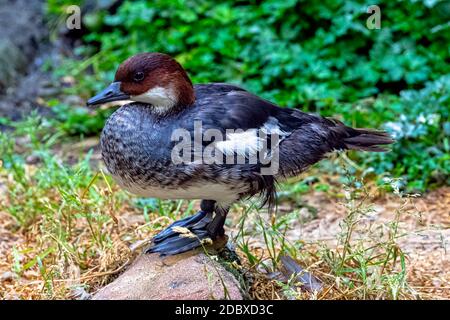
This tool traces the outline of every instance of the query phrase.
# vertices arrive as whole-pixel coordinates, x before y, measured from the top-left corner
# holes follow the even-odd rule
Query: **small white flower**
[[[389,131],[390,131],[393,136],[393,138],[397,139],[403,136],[403,128],[401,124],[397,122],[389,122],[385,123],[385,128]]]
[[[420,114],[418,118],[417,119],[418,123],[425,123],[427,119],[422,115],[424,114]]]

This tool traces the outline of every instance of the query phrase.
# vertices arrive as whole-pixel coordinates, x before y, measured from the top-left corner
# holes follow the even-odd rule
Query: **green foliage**
[[[107,118],[111,115],[114,110],[112,109],[98,109],[94,111],[78,106],[72,106],[62,103],[59,100],[55,99],[47,102],[52,109],[55,116],[53,120],[54,123],[57,128],[69,135],[83,135],[87,136],[95,134],[101,131]]]
[[[75,0],[76,1],[70,0],[47,0],[46,3],[46,10],[47,14],[51,17],[53,17],[61,15],[65,13],[67,8],[72,5],[82,5],[86,2],[85,1]]]
[[[390,171],[396,176],[408,176],[408,186],[423,190],[432,184],[445,182],[448,162],[444,145],[448,145],[448,131],[442,130],[448,120],[448,90],[436,91],[434,101],[429,101],[427,92],[436,82],[449,82],[443,75],[450,73],[449,52],[450,35],[448,22],[450,1],[407,1],[374,1],[381,8],[381,29],[370,30],[365,26],[369,15],[366,2],[357,0],[331,0],[319,1],[301,0],[235,1],[181,0],[177,1],[165,0],[124,2],[115,10],[102,9],[83,14],[85,28],[84,45],[75,49],[78,55],[89,58],[83,61],[69,61],[55,74],[74,76],[79,83],[71,91],[87,98],[110,82],[119,63],[136,52],[155,51],[169,53],[185,66],[194,82],[232,82],[283,106],[296,107],[330,116],[341,115],[344,121],[355,126],[379,127],[389,120],[391,129],[395,127],[394,122],[402,121],[402,128],[415,127],[417,119],[439,116],[415,131],[416,136],[404,136],[391,154],[377,156],[365,156],[378,173]],[[66,0],[51,0],[48,11],[54,13]]]
[[[450,67],[445,60],[448,55],[448,48],[444,44],[450,41],[449,33],[437,28],[447,22],[440,5],[427,6],[423,1],[378,1],[382,15],[382,30],[370,30],[366,28],[367,8],[365,1],[281,1],[277,0],[265,1],[259,5],[252,1],[224,1],[219,4],[213,1],[180,1],[159,0],[155,1],[125,1],[114,14],[101,11],[95,14],[101,22],[93,25],[84,40],[96,46],[82,48],[83,53],[89,56],[97,52],[97,45],[100,49],[93,67],[103,80],[109,80],[118,63],[133,54],[144,51],[160,51],[173,55],[189,70],[195,82],[226,81],[241,83],[250,90],[289,107],[301,104],[327,106],[333,101],[351,101],[378,93],[381,88],[396,93],[398,89],[413,88],[450,71]]]
[[[389,153],[371,154],[367,161],[373,161],[377,164],[375,169],[377,173],[389,172],[396,177],[404,177],[409,190],[421,190],[434,185],[450,184],[450,76],[446,75],[434,82],[428,83],[424,89],[417,91],[411,90],[401,92],[400,98],[397,103],[390,105],[380,104],[373,112],[379,114],[385,114],[385,121],[390,120],[383,125],[397,141],[393,146],[393,150]]]

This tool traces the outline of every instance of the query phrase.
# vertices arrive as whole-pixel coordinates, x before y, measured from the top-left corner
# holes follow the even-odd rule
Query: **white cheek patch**
[[[177,101],[177,97],[175,95],[173,90],[169,88],[159,87],[155,87],[140,95],[130,96],[131,100],[145,103],[150,104],[154,106],[156,110],[163,111],[171,108],[175,105]]]

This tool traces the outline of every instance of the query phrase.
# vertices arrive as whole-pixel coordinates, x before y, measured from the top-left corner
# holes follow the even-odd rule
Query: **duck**
[[[394,142],[387,132],[373,129],[352,128],[337,120],[293,108],[281,107],[234,84],[222,83],[193,84],[184,68],[172,57],[164,53],[150,52],[136,54],[121,63],[111,84],[86,102],[89,107],[120,101],[127,101],[107,119],[101,134],[100,141],[102,157],[109,173],[122,188],[138,196],[165,199],[191,199],[200,200],[200,210],[192,216],[176,221],[155,236],[145,253],[158,253],[163,256],[177,254],[192,250],[225,235],[224,225],[232,204],[253,197],[259,198],[262,206],[266,205],[271,211],[276,203],[276,189],[279,182],[300,174],[332,152],[346,150],[377,152],[389,151],[387,146]]]

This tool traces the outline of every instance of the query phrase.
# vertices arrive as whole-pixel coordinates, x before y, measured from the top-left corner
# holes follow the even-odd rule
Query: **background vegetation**
[[[312,1],[301,0],[237,1],[171,1],[167,0],[145,1],[124,1],[112,10],[100,10],[83,15],[83,22],[86,27],[82,45],[76,49],[79,58],[85,61],[71,60],[56,71],[56,75],[73,75],[78,83],[69,90],[87,97],[110,82],[119,63],[135,53],[145,51],[158,51],[170,54],[185,66],[195,83],[224,81],[237,84],[280,105],[337,117],[355,126],[387,129],[398,141],[391,153],[380,155],[361,155],[365,164],[379,174],[403,178],[409,189],[423,191],[431,187],[449,182],[450,89],[449,32],[450,5],[448,1],[419,0],[413,1],[372,1],[381,7],[381,29],[368,29],[365,24],[368,17],[366,2],[354,0]],[[68,129],[71,134],[82,132],[92,133],[100,131],[101,124],[86,118],[84,125],[77,119],[78,130]],[[48,12],[60,15],[62,2],[70,3],[74,1],[49,0]],[[67,108],[61,108],[61,112],[67,117]],[[105,117],[98,117],[100,123]]]

